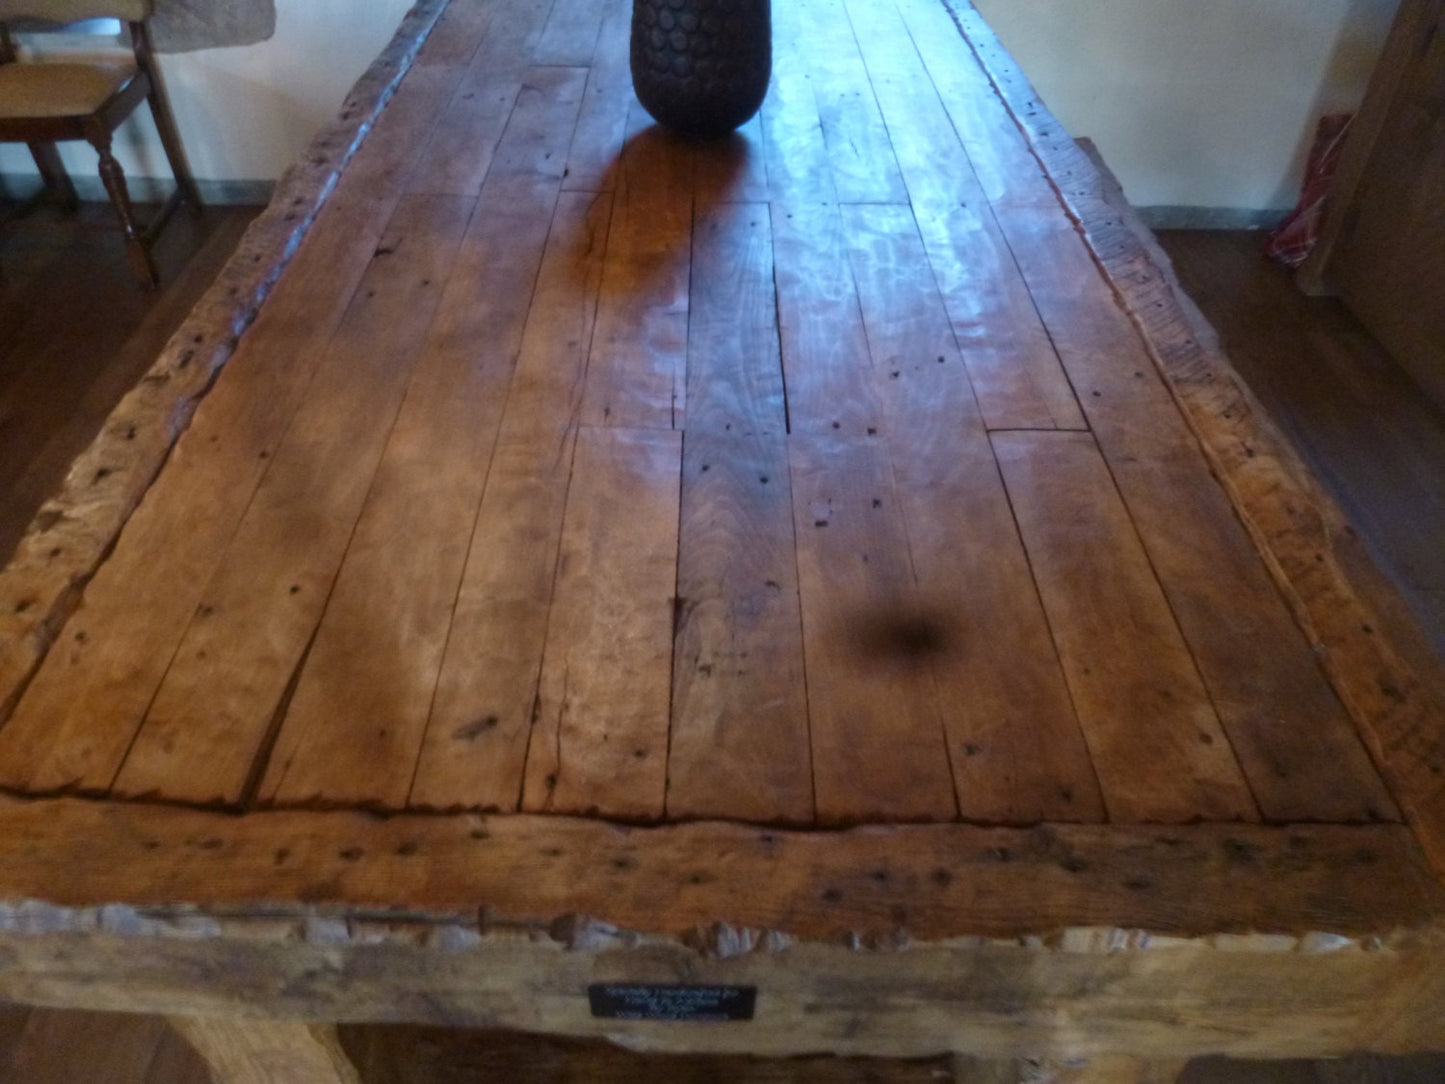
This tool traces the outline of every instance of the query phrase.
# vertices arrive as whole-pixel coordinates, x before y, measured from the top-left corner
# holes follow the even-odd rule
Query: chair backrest
[[[152,14],[153,0],[0,0],[0,21],[9,20],[33,19],[60,24],[71,23],[93,18],[114,18],[130,22],[144,21]]]

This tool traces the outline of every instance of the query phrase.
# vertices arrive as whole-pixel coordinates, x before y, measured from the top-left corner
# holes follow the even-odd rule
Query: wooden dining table
[[[653,125],[630,88],[627,0],[423,0],[279,190],[224,273],[37,518],[0,582],[0,994],[22,1003],[169,1014],[226,1079],[349,1079],[330,1027],[338,1022],[409,1022],[595,1036],[654,1051],[1032,1058],[1064,1080],[1163,1080],[1196,1054],[1281,1057],[1445,1048],[1445,680],[1342,516],[1242,386],[1101,162],[1060,127],[968,0],[777,0],[771,89],[760,114],[727,139],[690,144]]]

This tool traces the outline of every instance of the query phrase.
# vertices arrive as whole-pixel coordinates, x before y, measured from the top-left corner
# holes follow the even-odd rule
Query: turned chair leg
[[[112,153],[110,137],[106,136],[91,141],[99,155],[99,173],[123,229],[128,256],[133,270],[140,279],[153,289],[158,285],[158,275],[147,245],[135,218],[123,170]]]
[[[57,147],[52,143],[36,143],[27,144],[45,188],[67,211],[75,211],[78,206],[78,197],[72,182],[62,162]]]
[[[142,23],[132,24],[131,30],[150,83],[147,99],[160,138],[178,188],[194,213],[200,213],[202,204],[174,118],[169,99],[161,74],[152,61],[153,47],[148,28]]]
[[[190,207],[193,213],[198,213],[202,206],[198,189],[190,170],[188,161],[171,113],[161,90],[157,87],[153,89],[150,101],[154,121],[174,177],[184,200]]]

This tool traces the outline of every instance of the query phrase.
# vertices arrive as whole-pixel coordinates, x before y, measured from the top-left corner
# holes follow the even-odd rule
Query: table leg
[[[206,1061],[217,1084],[360,1084],[360,1076],[341,1047],[334,1025],[234,1018],[171,1016],[170,1023]]]

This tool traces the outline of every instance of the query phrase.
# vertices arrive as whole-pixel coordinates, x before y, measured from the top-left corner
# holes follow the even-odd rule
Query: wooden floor
[[[219,271],[259,208],[212,207],[199,216],[177,215],[158,239],[155,255],[165,289],[154,293],[144,290],[126,272],[124,245],[109,204],[91,203],[72,216],[46,206],[19,217],[20,207],[0,205],[0,290],[0,566],[4,565],[43,501],[57,491],[72,460],[89,444],[114,406],[150,366],[163,345]]]
[[[1262,257],[1263,235],[1245,232],[1179,232],[1161,233],[1159,240],[1174,262],[1180,280],[1219,333],[1232,363],[1347,513],[1380,564],[1404,594],[1439,652],[1445,656],[1445,407],[1432,401],[1337,300],[1302,296],[1294,287],[1291,273]]]

